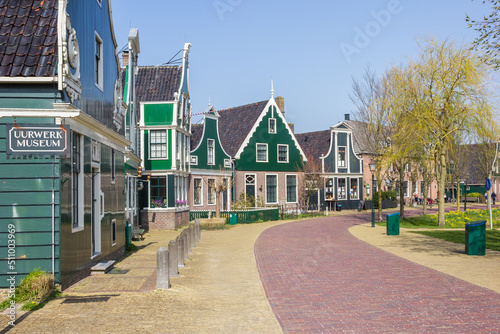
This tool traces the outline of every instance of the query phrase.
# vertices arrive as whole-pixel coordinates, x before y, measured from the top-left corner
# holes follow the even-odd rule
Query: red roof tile
[[[55,75],[57,60],[57,28],[58,0],[0,0],[0,76],[33,76],[42,77]]]
[[[219,134],[222,146],[228,155],[234,157],[255,123],[267,104],[268,100],[255,103],[218,111],[220,115],[219,120]]]

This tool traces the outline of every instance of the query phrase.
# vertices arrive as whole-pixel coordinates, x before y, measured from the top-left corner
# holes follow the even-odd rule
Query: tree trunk
[[[216,191],[216,218],[220,218],[220,209],[221,203],[220,198],[221,192],[217,190]]]
[[[379,190],[378,203],[378,222],[382,222],[383,220],[383,208],[382,204],[381,187],[382,181],[380,175],[380,173],[377,177],[377,189]],[[374,196],[374,191],[373,194]]]
[[[426,215],[427,213],[427,200],[429,189],[428,181],[424,180],[424,189],[422,189],[422,194],[424,198],[423,199],[423,215]]]
[[[446,177],[447,172],[446,167],[446,158],[443,147],[440,153],[440,165],[438,185],[438,193],[439,191],[438,200],[438,226],[445,226],[445,219],[444,200],[444,196]]]
[[[460,211],[460,199],[461,195],[460,186],[460,182],[458,178],[456,184],[457,188],[456,197],[456,201],[457,211]]]
[[[400,207],[400,220],[403,219],[404,219],[404,206],[405,202],[403,184],[404,186],[404,167],[400,167],[399,169],[398,167],[399,177],[399,185]]]

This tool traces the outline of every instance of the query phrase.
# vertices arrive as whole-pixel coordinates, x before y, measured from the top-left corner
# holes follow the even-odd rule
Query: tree
[[[411,128],[411,135],[418,142],[428,142],[430,147],[433,151],[428,154],[433,157],[436,172],[439,196],[438,201],[438,220],[440,226],[444,226],[444,197],[446,178],[448,170],[447,155],[451,147],[454,136],[467,134],[471,136],[480,134],[481,138],[494,138],[494,132],[491,132],[491,124],[496,124],[490,102],[490,91],[487,86],[489,67],[468,47],[458,47],[452,42],[441,42],[429,37],[420,46],[420,53],[417,60],[410,60],[407,66],[392,67],[389,78],[391,86],[390,102],[391,108],[391,117],[398,119],[401,124],[405,124],[407,129]]]
[[[496,67],[497,69],[500,68],[500,60],[498,56],[500,49],[499,39],[500,35],[500,18],[499,14],[500,8],[500,0],[483,0],[483,3],[489,2],[492,7],[492,11],[490,15],[483,17],[483,20],[473,20],[466,14],[466,22],[469,22],[469,28],[472,28],[478,32],[479,36],[473,42],[472,46],[477,50],[483,49],[486,54],[482,57],[487,63]]]
[[[299,164],[301,165],[296,168],[297,171],[302,172],[303,177],[300,177],[298,186],[299,198],[301,202],[301,205],[306,213],[308,211],[311,197],[318,193],[318,190],[323,187],[324,178],[322,172],[322,162],[318,159],[314,159],[313,155],[307,158],[307,163],[303,161]]]
[[[383,176],[383,172],[388,164],[385,154],[390,144],[390,139],[392,132],[392,128],[388,126],[389,107],[387,104],[387,88],[384,84],[384,80],[377,77],[375,73],[371,71],[369,67],[366,67],[365,72],[359,81],[353,78],[352,88],[353,92],[350,96],[351,101],[356,105],[357,109],[354,114],[356,120],[366,124],[366,131],[361,131],[356,134],[365,145],[363,153],[368,153],[377,166],[375,173],[377,181],[377,189],[381,189]],[[378,212],[378,219],[381,223],[383,219],[382,212],[382,197],[379,195]],[[374,194],[374,189],[372,189],[372,197]]]

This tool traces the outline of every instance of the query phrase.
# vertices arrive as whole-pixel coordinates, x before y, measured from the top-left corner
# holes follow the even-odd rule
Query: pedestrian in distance
[[[492,192],[491,197],[493,206],[494,204],[495,206],[496,198],[496,193],[494,192]]]

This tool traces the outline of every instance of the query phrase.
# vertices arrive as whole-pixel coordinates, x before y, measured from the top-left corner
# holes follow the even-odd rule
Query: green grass
[[[461,230],[437,230],[435,231],[412,231],[412,233],[417,233],[433,237],[440,239],[457,243],[464,244],[465,246],[465,231]],[[486,248],[493,250],[500,251],[500,230],[486,230]]]
[[[437,214],[431,215],[423,215],[411,217],[400,220],[400,227],[405,228],[465,228],[465,224],[476,221],[484,220],[487,221],[487,226],[489,226],[489,214],[488,210],[474,209],[476,210],[468,210],[465,212],[452,211],[445,214],[445,227],[439,227]],[[492,209],[493,225],[499,227],[500,225],[500,209]],[[387,224],[386,223],[379,223],[380,226],[384,226]]]

